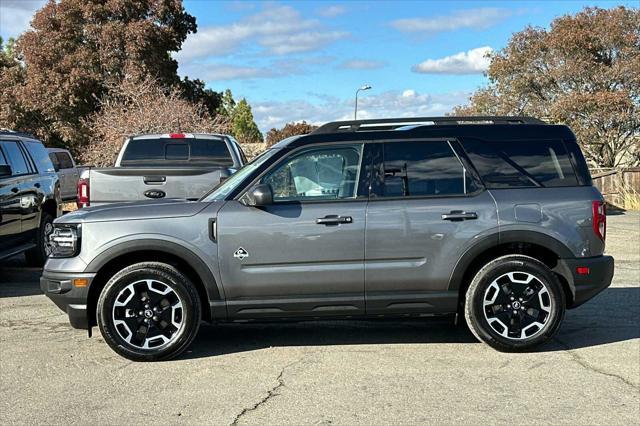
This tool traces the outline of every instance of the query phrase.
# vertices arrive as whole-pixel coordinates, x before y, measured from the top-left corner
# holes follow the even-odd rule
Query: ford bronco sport
[[[197,202],[151,201],[83,209],[57,219],[51,239],[53,251],[41,279],[41,289],[69,316],[72,327],[89,329],[97,323],[107,343],[120,355],[133,360],[165,360],[177,356],[193,341],[202,319],[209,322],[291,319],[398,317],[463,314],[474,336],[501,351],[522,351],[549,340],[559,328],[566,310],[582,304],[610,284],[613,274],[613,258],[603,255],[606,229],[605,203],[592,182],[584,158],[569,127],[522,117],[436,117],[428,118],[368,120],[328,123],[311,134],[284,139],[227,179]]]

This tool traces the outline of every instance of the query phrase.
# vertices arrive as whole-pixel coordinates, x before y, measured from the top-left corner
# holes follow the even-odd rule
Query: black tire
[[[478,271],[466,292],[465,307],[465,319],[472,333],[481,341],[500,351],[510,352],[525,351],[545,342],[552,338],[558,330],[564,317],[566,308],[564,291],[558,277],[543,263],[531,257],[522,255],[508,255],[493,260]],[[529,284],[524,284],[530,278]]]
[[[47,246],[48,242],[48,238],[54,227],[52,226],[54,218],[50,214],[43,212],[41,216],[41,222],[37,234],[36,247],[33,248],[25,252],[26,263],[32,266],[43,266],[49,255]]]
[[[97,318],[99,327],[106,342],[117,354],[134,361],[162,361],[172,359],[184,351],[196,337],[201,322],[201,306],[197,290],[191,281],[174,267],[160,262],[145,262],[132,265],[120,271],[110,279],[101,293],[97,305]],[[180,326],[174,326],[174,310],[175,306],[181,306],[176,309],[180,322]],[[165,338],[169,340],[158,346],[153,346]],[[159,290],[168,292],[168,296],[160,294]],[[150,317],[149,311],[155,312]],[[126,306],[121,304],[127,300]],[[137,329],[135,333],[131,328]],[[155,308],[159,309],[156,314]]]

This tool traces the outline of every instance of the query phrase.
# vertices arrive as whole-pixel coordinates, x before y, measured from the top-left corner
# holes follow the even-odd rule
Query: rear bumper
[[[40,280],[40,287],[44,294],[49,298],[63,311],[67,313],[71,326],[75,328],[84,329],[89,329],[89,324],[87,310],[87,302],[88,290],[96,274],[92,273],[58,273],[45,270]],[[78,278],[84,278],[88,280],[88,286],[79,288],[73,286],[73,280]]]
[[[568,305],[569,308],[574,308],[581,305],[595,296],[611,284],[614,273],[614,259],[610,256],[596,256],[598,257],[584,258],[560,259],[556,271],[565,277],[569,285],[573,298]],[[589,270],[588,274],[582,275],[577,273],[577,267],[585,267]]]

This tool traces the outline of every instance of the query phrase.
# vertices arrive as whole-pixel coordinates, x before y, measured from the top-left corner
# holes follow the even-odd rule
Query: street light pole
[[[362,91],[368,90],[372,88],[371,86],[367,84],[357,89],[355,96],[355,103],[354,116],[354,120],[357,120],[358,98],[358,94],[361,90]]]

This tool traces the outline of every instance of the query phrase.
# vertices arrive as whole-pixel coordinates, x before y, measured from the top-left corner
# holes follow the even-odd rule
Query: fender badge
[[[234,252],[233,257],[241,260],[248,257],[249,255],[249,254],[244,248],[240,247]]]

